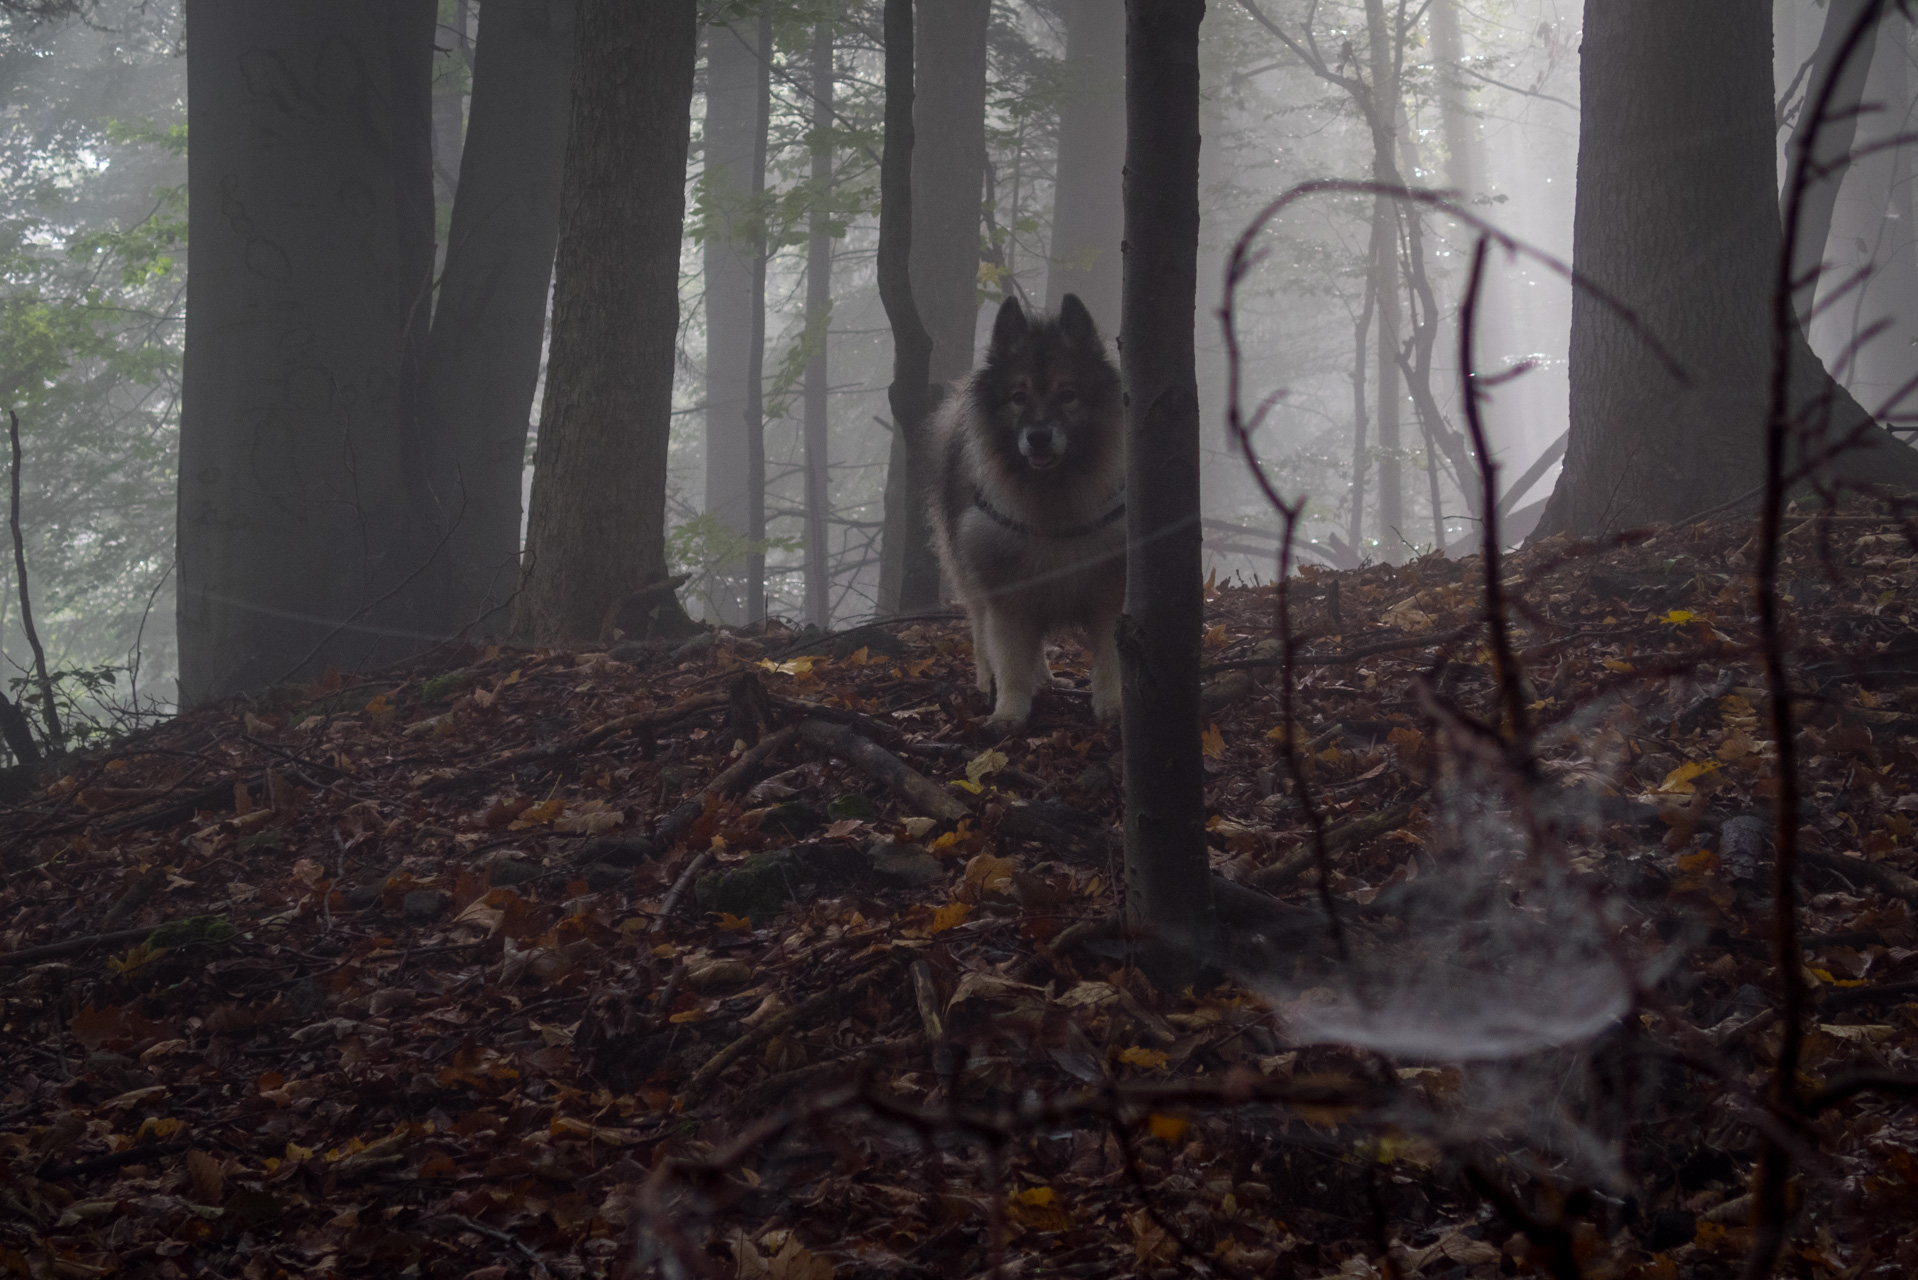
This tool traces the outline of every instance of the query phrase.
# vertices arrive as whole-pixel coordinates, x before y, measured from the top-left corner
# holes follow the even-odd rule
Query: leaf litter
[[[933,617],[824,637],[768,627],[673,651],[636,642],[594,652],[482,648],[199,708],[16,788],[6,810],[0,910],[0,1267],[15,1276],[730,1276],[1213,1275],[1713,1277],[1734,1273],[1751,1238],[1748,1186],[1778,1029],[1766,919],[1775,764],[1753,638],[1748,532],[1725,521],[1593,549],[1548,541],[1509,560],[1539,774],[1523,789],[1465,742],[1445,708],[1494,713],[1474,560],[1305,574],[1294,583],[1299,723],[1279,724],[1271,589],[1225,585],[1208,592],[1203,753],[1224,942],[1206,990],[1160,991],[1126,962],[1116,733],[1093,723],[1082,653],[1065,645],[1024,735],[988,738],[961,622]],[[1865,1076],[1908,1081],[1918,1029],[1918,701],[1917,562],[1897,525],[1803,521],[1785,544],[1807,801],[1803,844],[1808,1096],[1835,1095],[1800,1127],[1811,1162],[1786,1269],[1808,1277],[1918,1272],[1918,1138],[1906,1093],[1851,1086]],[[1316,847],[1282,752],[1303,758],[1343,933],[1325,927]]]

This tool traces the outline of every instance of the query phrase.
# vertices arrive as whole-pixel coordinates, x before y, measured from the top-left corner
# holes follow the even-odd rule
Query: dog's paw
[[[1110,691],[1095,691],[1092,700],[1092,709],[1096,719],[1103,724],[1116,723],[1120,716],[1122,707],[1122,698],[1118,690]]]
[[[987,735],[995,739],[1001,739],[1019,734],[1026,726],[1029,719],[1029,712],[1017,713],[1009,711],[998,711],[986,720],[983,727]]]

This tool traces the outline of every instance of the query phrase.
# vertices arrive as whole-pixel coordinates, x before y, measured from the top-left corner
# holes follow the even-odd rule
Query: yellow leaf
[[[1009,762],[1007,755],[1002,751],[990,749],[968,761],[965,771],[967,781],[973,785],[971,789],[976,792],[984,778],[1004,768]]]
[[[944,834],[935,839],[930,847],[934,851],[950,848],[969,837],[970,819],[962,819],[955,830]]]
[[[1632,663],[1618,659],[1605,659],[1602,664],[1606,669],[1618,673],[1629,673],[1635,670]]]
[[[973,794],[981,794],[984,790],[983,786],[976,782],[964,779],[957,779],[951,784]]]
[[[1216,593],[1216,578],[1217,570],[1215,566],[1210,572],[1202,588],[1204,599],[1210,601]]]
[[[752,924],[750,917],[743,918],[735,916],[727,912],[721,912],[716,927],[723,932],[751,932]]]
[[[828,659],[815,655],[798,657],[784,662],[775,662],[769,659],[761,659],[758,665],[774,673],[802,677],[811,675],[813,665],[820,663],[829,663]]]
[[[566,808],[565,798],[556,797],[533,805],[522,812],[516,821],[510,825],[515,828],[519,828],[552,821],[560,816]]]
[[[1225,743],[1222,735],[1215,724],[1208,726],[1202,736],[1201,743],[1202,753],[1205,757],[1213,759],[1223,759],[1225,755]]]
[[[1050,1186],[1040,1186],[1027,1189],[1016,1193],[1016,1199],[1021,1203],[1029,1206],[1040,1207],[1050,1206],[1056,1199],[1056,1192]]]
[[[863,646],[853,652],[846,661],[849,666],[860,667],[869,664],[868,648]]]
[[[1229,639],[1226,628],[1222,622],[1214,625],[1207,630],[1203,638],[1203,644],[1208,649],[1221,649],[1229,643]]]
[[[1694,794],[1696,790],[1694,779],[1717,770],[1720,766],[1715,762],[1690,761],[1681,765],[1669,773],[1655,791],[1667,794]]]
[[[968,862],[965,873],[965,882],[981,889],[991,889],[1005,886],[1011,878],[1016,867],[1011,861],[988,853],[982,853],[975,856]]]
[[[1683,625],[1699,619],[1702,616],[1689,610],[1675,609],[1662,616],[1659,620],[1672,625]]]
[[[937,659],[929,657],[918,661],[904,664],[905,673],[914,678],[920,677]]]
[[[303,1147],[288,1140],[285,1149],[285,1160],[292,1162],[296,1162],[310,1159],[313,1154],[313,1149],[309,1147]]]
[[[521,670],[516,668],[500,683],[500,688],[504,688],[518,683],[521,676]]]
[[[676,1024],[682,1024],[700,1021],[704,1019],[706,1015],[703,1009],[693,1008],[674,1013],[668,1019],[669,1023]]]
[[[1289,726],[1285,724],[1281,724],[1269,730],[1265,736],[1270,740],[1283,744],[1287,743],[1291,737]]]
[[[965,922],[970,917],[973,908],[971,904],[960,902],[951,902],[937,909],[926,931],[929,936],[945,931]]]
[[[1132,1047],[1120,1051],[1119,1060],[1126,1064],[1156,1069],[1165,1067],[1168,1062],[1168,1055],[1163,1051],[1147,1049],[1142,1047]]]
[[[1189,1125],[1185,1118],[1153,1112],[1148,1118],[1148,1127],[1153,1136],[1168,1144],[1176,1143]],[[1141,1052],[1140,1050],[1127,1050],[1128,1053]]]

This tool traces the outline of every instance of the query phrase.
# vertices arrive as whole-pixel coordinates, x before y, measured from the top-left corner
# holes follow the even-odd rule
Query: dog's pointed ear
[[[1103,350],[1103,343],[1090,313],[1076,294],[1067,293],[1063,298],[1059,314],[1060,329],[1064,337],[1073,344],[1087,350]]]
[[[991,341],[991,353],[1001,355],[1008,354],[1023,342],[1029,332],[1029,323],[1024,311],[1016,296],[1008,295],[1002,303],[994,323]]]

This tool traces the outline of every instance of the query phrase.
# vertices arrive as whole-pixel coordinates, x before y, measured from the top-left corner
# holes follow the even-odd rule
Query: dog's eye
[[[1027,393],[1023,390],[1017,390],[1012,393],[1011,400],[1014,405],[1019,406],[1024,406],[1027,402],[1028,398]]]
[[[1070,388],[1064,388],[1058,394],[1057,399],[1060,405],[1069,405],[1075,402],[1078,398],[1076,392]]]

